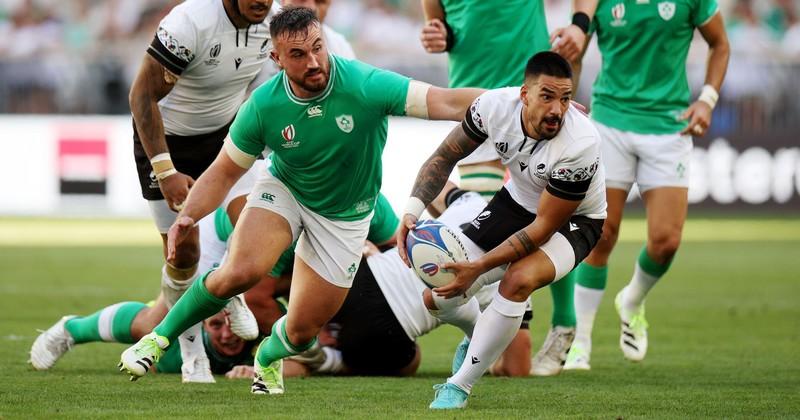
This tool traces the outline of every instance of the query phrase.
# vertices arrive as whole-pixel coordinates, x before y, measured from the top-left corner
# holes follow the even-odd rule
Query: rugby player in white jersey
[[[177,6],[162,20],[133,83],[129,97],[134,123],[134,153],[143,197],[147,200],[166,251],[166,234],[194,182],[211,163],[221,148],[229,127],[246,94],[246,89],[268,60],[270,47],[269,27],[265,20],[270,14],[274,3],[270,0],[190,0]],[[197,229],[193,229],[188,240],[183,242],[173,258],[167,261],[162,270],[162,289],[169,305],[173,304],[184,290],[197,278],[199,253]],[[184,381],[213,382],[203,352],[188,340],[183,340]],[[236,316],[232,317],[234,331],[248,339],[258,332],[240,297],[233,300],[229,308]],[[199,333],[199,323],[182,337],[187,338]],[[232,198],[248,191],[232,191],[225,202],[226,207]],[[192,349],[197,350],[195,358],[191,356]],[[242,199],[236,206],[240,207],[244,204]]]
[[[498,292],[480,316],[460,368],[445,384],[435,386],[436,396],[429,408],[436,409],[463,408],[474,383],[499,356],[514,336],[522,320],[528,298],[532,292],[564,277],[589,253],[599,239],[606,214],[605,188],[599,150],[600,136],[587,117],[570,104],[573,91],[571,66],[561,56],[552,52],[539,52],[528,61],[525,71],[525,82],[522,87],[491,90],[475,100],[467,113],[461,126],[456,127],[420,170],[405,212],[398,237],[398,249],[406,262],[405,237],[424,209],[440,192],[456,163],[487,140],[492,142],[505,166],[510,168],[510,180],[479,215],[464,230],[467,250],[477,247],[487,252],[479,258],[465,262],[444,264],[443,268],[456,272],[454,281],[425,295],[426,306],[446,311],[455,304],[472,301],[470,297],[492,269],[504,271]],[[562,349],[564,357],[569,349]]]

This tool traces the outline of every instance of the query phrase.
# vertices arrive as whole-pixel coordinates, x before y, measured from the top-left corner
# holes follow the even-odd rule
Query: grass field
[[[149,222],[0,220],[0,410],[0,418],[103,417],[359,418],[527,418],[536,417],[663,418],[800,417],[800,363],[797,356],[800,345],[800,220],[690,220],[687,225],[686,240],[667,278],[653,290],[647,306],[650,325],[650,353],[643,364],[625,363],[618,348],[618,322],[612,306],[613,295],[628,279],[643,236],[643,222],[634,220],[623,227],[623,240],[612,260],[609,288],[596,322],[592,372],[567,372],[556,378],[505,379],[485,377],[475,387],[466,412],[432,413],[426,409],[433,395],[431,386],[447,377],[451,355],[459,336],[448,326],[420,339],[424,360],[416,378],[316,378],[287,380],[287,395],[257,399],[249,394],[249,381],[219,379],[216,385],[182,385],[176,375],[152,375],[132,384],[114,368],[124,345],[93,344],[78,346],[48,372],[34,372],[25,362],[37,328],[46,328],[66,313],[86,314],[120,300],[149,300],[157,294],[160,250]],[[540,345],[549,321],[550,297],[546,291],[534,294],[535,317],[531,328],[535,347]]]

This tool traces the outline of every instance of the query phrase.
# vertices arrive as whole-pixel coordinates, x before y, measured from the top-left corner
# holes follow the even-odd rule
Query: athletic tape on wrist
[[[175,169],[169,153],[161,153],[150,159],[150,162],[157,180],[161,180],[178,172]]]
[[[701,101],[709,105],[712,110],[714,109],[717,102],[719,98],[719,94],[713,86],[709,85],[704,85],[701,92],[700,96],[698,97],[698,101]]]
[[[173,167],[168,169],[161,172],[157,172],[154,170],[157,181],[160,181],[168,177],[177,173],[179,172]]]
[[[418,219],[426,207],[424,203],[418,198],[413,196],[409,198],[404,211],[402,215],[409,214],[414,216]]]

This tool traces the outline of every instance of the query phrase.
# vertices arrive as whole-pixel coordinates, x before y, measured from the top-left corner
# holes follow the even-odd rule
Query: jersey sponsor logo
[[[270,193],[266,193],[266,192],[261,194],[261,200],[266,201],[270,203],[274,203],[275,197],[275,195]]]
[[[671,20],[675,13],[676,6],[677,5],[673,2],[666,1],[668,2],[662,2],[658,3],[658,9],[659,15],[663,20],[667,21]]]
[[[546,172],[546,167],[545,163],[539,163],[536,167],[534,174],[537,177],[541,179],[547,179]]]
[[[313,105],[308,108],[307,111],[308,118],[310,118],[319,117],[323,115],[323,111],[321,107],[321,105]]]
[[[508,143],[506,142],[500,142],[495,144],[495,147],[498,153],[503,154],[504,154],[507,152],[508,148]]]
[[[242,58],[240,57],[238,57],[234,59],[236,69],[237,71],[239,67],[242,62]]]
[[[299,140],[294,142],[295,134],[295,129],[292,123],[283,129],[281,134],[284,140],[284,142],[280,145],[284,148],[294,148],[299,146],[300,144]]]
[[[487,210],[481,213],[474,219],[469,223],[476,229],[480,229],[481,223],[481,221],[483,221],[487,219],[491,216],[491,211]]]
[[[336,123],[340,130],[346,133],[351,133],[354,127],[353,115],[344,114],[336,117]]]
[[[627,22],[623,19],[625,14],[625,3],[618,3],[612,7],[611,12],[612,16],[614,19],[610,24],[615,27],[620,27],[625,26]]]

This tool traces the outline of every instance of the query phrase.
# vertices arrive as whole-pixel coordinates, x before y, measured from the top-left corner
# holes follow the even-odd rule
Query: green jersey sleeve
[[[699,27],[707,23],[719,9],[719,6],[717,0],[698,0],[695,8],[692,12],[692,23],[695,27]]]
[[[373,216],[371,220],[367,239],[376,244],[380,244],[391,240],[400,222],[397,216],[385,196],[381,193],[379,193],[375,204]]]
[[[397,73],[377,68],[373,68],[366,79],[364,87],[365,91],[365,96],[373,101],[374,106],[383,110],[385,115],[402,116],[406,115],[406,101],[410,79]]]
[[[234,145],[240,150],[245,153],[252,156],[257,156],[265,150],[266,146],[265,140],[263,136],[264,130],[262,126],[257,104],[257,95],[254,94],[241,106],[231,126],[229,133]]]

